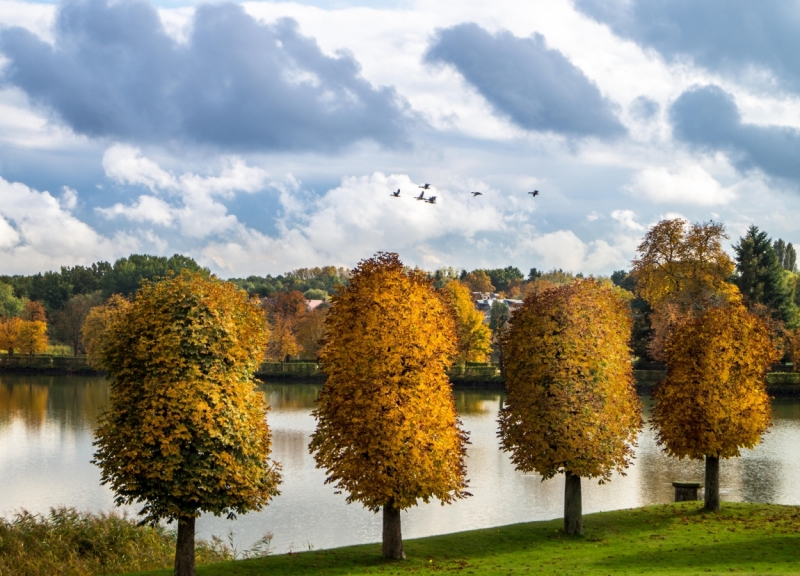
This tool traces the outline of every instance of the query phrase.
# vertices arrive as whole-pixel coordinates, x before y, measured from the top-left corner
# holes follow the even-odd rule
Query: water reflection
[[[5,514],[22,507],[41,512],[60,503],[88,510],[107,510],[113,507],[112,493],[99,485],[99,471],[91,464],[93,431],[99,412],[108,401],[108,386],[102,378],[76,377],[0,376],[0,503],[0,513]],[[274,436],[274,457],[282,464],[284,481],[280,495],[265,511],[244,515],[234,522],[206,516],[197,525],[202,536],[225,535],[231,529],[239,546],[244,548],[268,531],[275,533],[274,546],[278,552],[309,547],[320,548],[380,540],[380,517],[356,505],[346,505],[345,496],[334,494],[334,487],[324,484],[325,472],[316,469],[307,447],[315,422],[311,414],[321,385],[277,383],[260,386],[273,408],[268,417]],[[516,473],[507,455],[498,450],[496,418],[503,396],[497,391],[455,390],[456,407],[472,441],[468,449],[468,472],[472,497],[450,506],[422,505],[404,514],[404,536],[411,537],[555,517],[562,513],[563,477],[543,482],[539,476]],[[782,400],[774,402],[774,425],[759,448],[744,451],[741,458],[722,462],[721,483],[723,499],[800,504],[800,467],[793,453],[800,440],[800,400]],[[584,511],[590,512],[672,501],[672,480],[702,480],[703,462],[666,458],[656,445],[653,433],[647,427],[638,442],[637,459],[624,477],[616,476],[606,486],[584,480]],[[645,416],[649,417],[650,401],[644,398]]]

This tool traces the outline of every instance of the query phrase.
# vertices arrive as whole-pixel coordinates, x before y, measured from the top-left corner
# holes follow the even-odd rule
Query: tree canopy
[[[766,232],[760,230],[753,224],[734,247],[736,258],[736,284],[748,305],[760,304],[765,305],[773,317],[792,327],[797,323],[797,309],[794,303],[793,284],[787,282],[785,270],[780,258]]]
[[[462,362],[486,362],[492,350],[491,341],[492,334],[489,326],[485,324],[483,314],[477,310],[472,300],[470,290],[462,283],[456,280],[451,280],[442,289],[449,299],[449,304],[453,310],[458,341],[458,352],[455,360]]]
[[[327,317],[327,335],[319,358],[327,377],[314,412],[317,424],[310,446],[318,466],[327,470],[327,482],[348,493],[347,502],[359,502],[372,511],[384,510],[384,557],[403,557],[399,511],[434,498],[445,504],[467,496],[464,459],[467,434],[461,429],[446,371],[456,351],[455,328],[450,309],[440,297],[425,272],[406,269],[396,254],[381,253],[360,263],[354,271],[347,287],[334,296]]]
[[[722,246],[722,241],[728,237],[722,224],[713,222],[689,224],[686,220],[678,218],[659,222],[649,229],[637,250],[631,273],[636,289],[636,294],[644,300],[652,310],[649,315],[652,331],[652,337],[648,349],[649,355],[658,360],[664,360],[663,345],[674,327],[710,305],[715,305],[738,295],[738,289],[727,281],[734,270],[734,264]]]
[[[652,417],[658,443],[668,455],[680,458],[705,459],[711,469],[707,475],[706,505],[711,509],[719,508],[718,481],[715,486],[713,476],[718,475],[718,459],[739,456],[741,448],[751,448],[757,444],[770,422],[770,400],[766,390],[766,370],[778,357],[778,353],[762,320],[747,311],[740,300],[732,300],[719,306],[710,307],[676,327],[666,342],[667,377],[657,387],[653,395],[655,402]]]
[[[194,520],[203,512],[218,514],[244,513],[261,508],[276,494],[280,478],[277,465],[270,462],[271,436],[266,420],[267,407],[263,395],[255,387],[253,374],[263,356],[266,340],[263,311],[233,284],[185,271],[158,283],[144,282],[131,305],[118,308],[116,316],[103,332],[97,354],[111,381],[110,409],[101,416],[96,433],[95,463],[100,467],[102,482],[113,489],[118,506],[141,502],[146,520],[154,523],[162,519],[178,521],[176,575],[194,574]]]
[[[641,407],[635,392],[629,346],[631,321],[627,305],[614,288],[590,279],[579,281],[530,295],[510,319],[503,343],[507,398],[499,419],[502,450],[510,452],[512,461],[518,470],[539,473],[546,479],[563,472],[567,476],[568,488],[571,477],[578,478],[576,498],[580,499],[580,477],[599,478],[601,482],[608,481],[614,471],[623,472],[633,458],[633,446],[641,424]],[[579,520],[565,516],[565,531],[580,532],[582,528]]]

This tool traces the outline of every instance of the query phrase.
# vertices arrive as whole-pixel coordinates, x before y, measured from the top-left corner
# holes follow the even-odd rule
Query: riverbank
[[[379,543],[199,566],[197,576],[220,576],[232,574],[243,576],[264,576],[278,574],[289,576],[387,574],[435,574],[448,573],[489,575],[518,573],[563,574],[621,574],[646,572],[651,574],[746,573],[800,573],[800,556],[796,552],[800,539],[800,515],[797,507],[724,502],[721,513],[709,514],[702,512],[700,501],[586,515],[584,519],[586,534],[582,537],[568,537],[561,532],[562,520],[520,524],[405,541],[406,562],[381,561]],[[168,576],[171,570],[135,573],[139,576]]]
[[[89,366],[85,357],[53,356],[0,356],[0,373],[62,375],[101,375],[102,373]],[[264,362],[256,373],[256,377],[266,382],[277,381],[304,383],[323,383],[326,377],[316,362],[294,361],[290,362]],[[504,381],[496,366],[469,366],[457,365],[450,370],[450,379],[454,388],[467,389],[504,390]],[[789,397],[800,396],[800,372],[775,371],[767,374],[767,390],[773,397]],[[637,391],[642,394],[648,394],[667,375],[664,369],[647,369],[634,371]]]

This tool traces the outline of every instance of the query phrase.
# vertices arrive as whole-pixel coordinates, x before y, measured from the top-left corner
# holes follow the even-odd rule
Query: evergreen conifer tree
[[[753,224],[734,247],[736,255],[736,284],[749,305],[762,304],[769,308],[773,317],[790,325],[796,323],[797,309],[793,301],[792,287],[788,284],[782,263],[766,232],[760,230]]]

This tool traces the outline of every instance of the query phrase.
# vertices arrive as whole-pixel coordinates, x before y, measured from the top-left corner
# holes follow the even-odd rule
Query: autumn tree
[[[47,315],[44,307],[40,302],[29,300],[25,301],[23,310],[19,316],[25,320],[32,321],[38,321],[47,322]]]
[[[748,312],[740,301],[732,300],[722,305],[707,308],[675,329],[666,343],[667,375],[654,392],[655,404],[652,417],[658,443],[668,455],[680,458],[705,459],[705,509],[719,510],[719,458],[739,457],[741,448],[754,448],[770,423],[770,400],[766,390],[766,370],[779,357],[767,329],[758,317]]]
[[[460,426],[446,370],[455,354],[456,334],[451,312],[423,271],[405,269],[396,254],[380,253],[356,266],[347,288],[334,295],[326,323],[328,332],[319,358],[327,377],[314,414],[318,424],[310,445],[318,467],[327,469],[327,482],[349,493],[347,502],[360,502],[372,512],[383,511],[383,557],[396,559],[403,558],[400,511],[435,497],[444,504],[467,496],[464,459],[467,434]]]
[[[7,351],[8,355],[13,355],[15,350],[18,346],[17,344],[19,332],[24,321],[20,318],[16,317],[0,317],[0,349]]]
[[[270,462],[271,434],[266,422],[267,406],[263,395],[256,388],[252,377],[263,355],[266,339],[263,311],[245,293],[229,283],[186,271],[156,283],[144,282],[133,300],[105,330],[97,353],[111,381],[110,409],[102,415],[96,434],[95,463],[100,467],[102,482],[114,489],[116,505],[142,504],[146,522],[178,521],[175,576],[193,576],[195,519],[203,512],[234,515],[262,508],[276,493],[280,478],[277,465]]]
[[[442,289],[448,298],[449,302],[454,314],[456,332],[458,339],[458,352],[455,360],[461,362],[486,362],[491,352],[491,331],[484,321],[484,315],[477,310],[471,296],[470,290],[461,282],[454,280],[447,283]]]
[[[325,320],[329,307],[326,305],[321,305],[307,312],[298,322],[296,331],[297,335],[296,340],[300,348],[302,354],[305,358],[314,359],[318,357],[319,352],[325,332]]]
[[[663,343],[675,327],[707,307],[736,297],[738,289],[727,281],[734,270],[734,264],[722,246],[722,241],[728,237],[722,224],[712,222],[691,224],[680,218],[660,222],[649,229],[638,248],[636,257],[633,261],[631,275],[635,283],[637,295],[647,302],[652,311],[649,317],[654,335],[649,350],[650,356],[657,360],[664,360]]]
[[[22,320],[20,324],[14,342],[15,346],[21,354],[31,355],[43,353],[48,350],[47,323],[40,321],[26,321]]]
[[[270,338],[268,343],[267,356],[274,359],[282,360],[287,357],[297,356],[301,349],[297,339],[298,324],[307,312],[307,303],[303,294],[297,290],[289,292],[281,292],[266,300],[265,309],[271,332]]]
[[[102,368],[102,359],[100,355],[105,332],[125,312],[130,302],[121,295],[113,295],[102,305],[93,307],[87,315],[81,330],[81,343],[86,351],[88,362],[92,367]]]
[[[499,426],[502,449],[509,452],[518,471],[539,473],[546,480],[560,473],[565,473],[564,531],[569,534],[581,534],[583,530],[581,499],[581,478],[599,478],[601,483],[608,481],[614,471],[623,473],[631,461],[635,439],[641,427],[641,408],[635,389],[628,342],[630,337],[631,321],[627,302],[611,287],[590,279],[578,281],[529,296],[512,317],[503,339],[507,399],[500,413]]]
[[[53,314],[52,328],[53,336],[59,341],[71,346],[76,357],[82,349],[82,329],[85,321],[91,309],[101,304],[102,300],[101,293],[98,291],[91,294],[81,294],[71,297],[66,303],[63,309],[58,311]]]
[[[470,290],[471,292],[492,293],[495,291],[495,287],[491,282],[490,278],[486,272],[480,270],[476,270],[465,275],[461,280]]]

